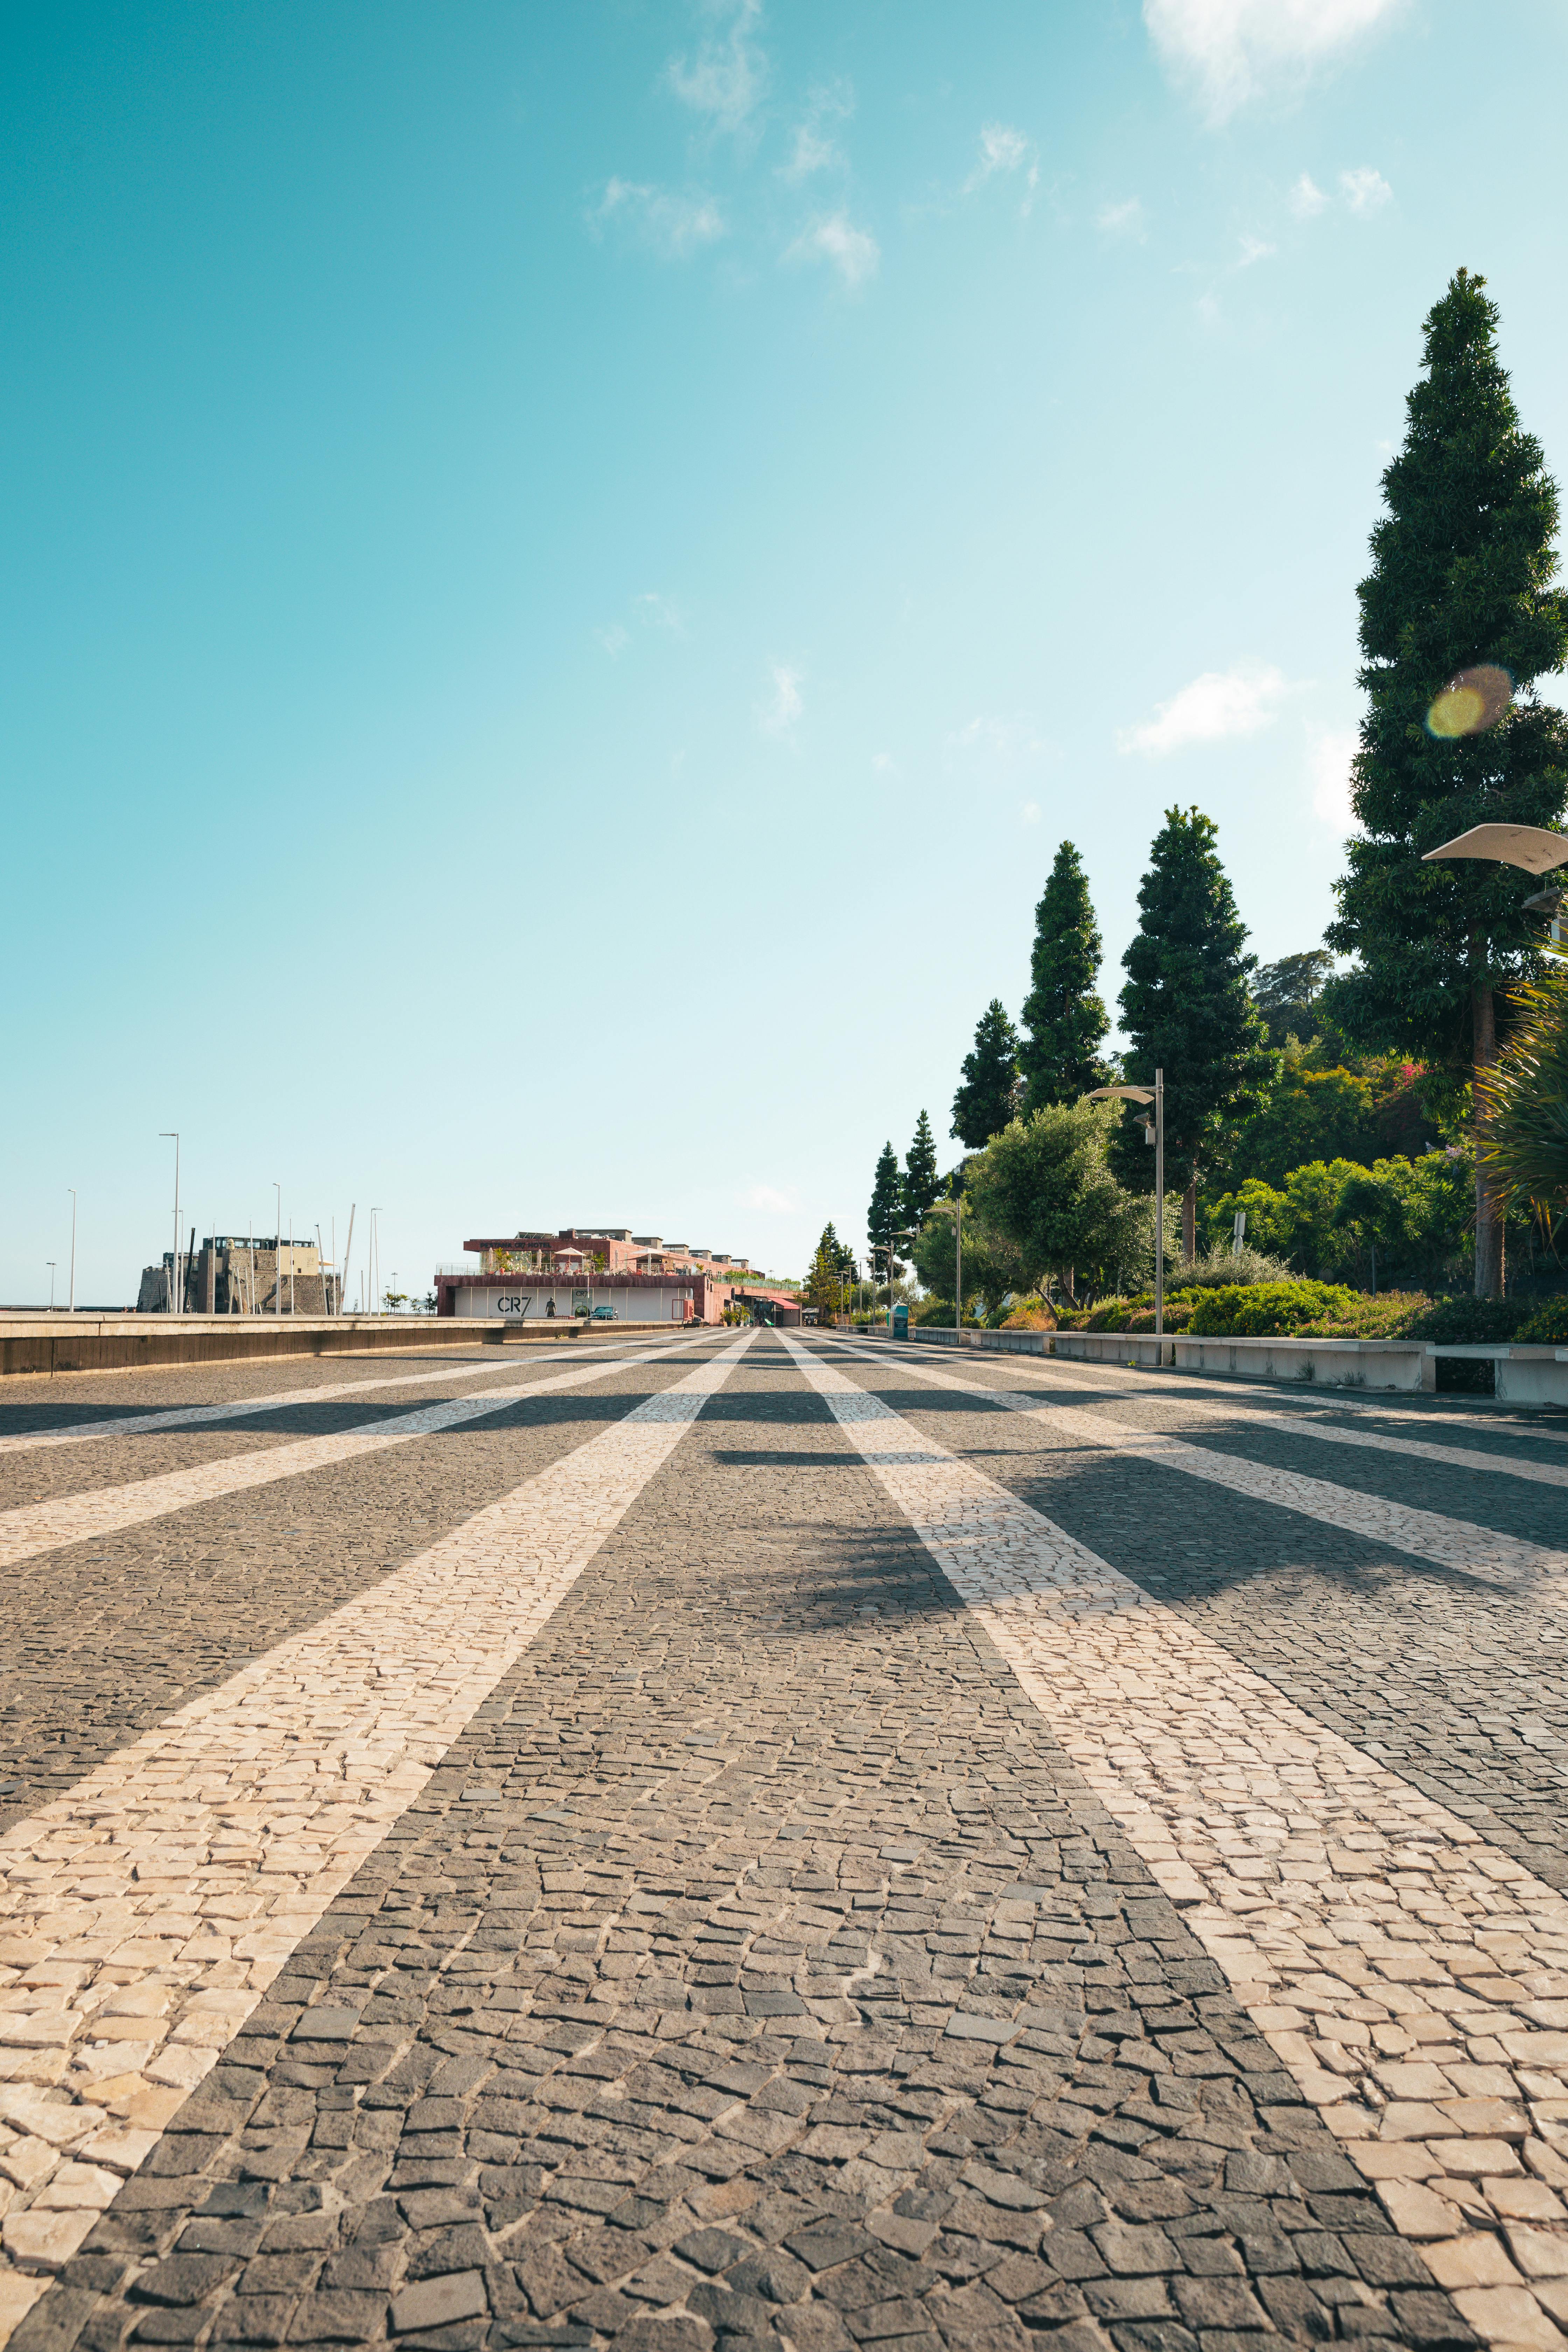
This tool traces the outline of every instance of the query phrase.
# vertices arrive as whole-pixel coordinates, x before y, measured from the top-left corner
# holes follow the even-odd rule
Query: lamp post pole
[[[275,1315],[280,1319],[282,1313],[282,1239],[280,1193],[280,1184],[275,1181]]]
[[[161,1131],[161,1139],[174,1139],[176,1144],[174,1161],[174,1244],[170,1296],[170,1313],[183,1312],[183,1288],[180,1285],[180,1211],[179,1190],[180,1162],[180,1137],[178,1131]],[[176,1306],[176,1292],[180,1297]]]
[[[1152,1144],[1155,1153],[1155,1331],[1157,1343],[1163,1340],[1164,1269],[1163,1207],[1164,1203],[1164,1150],[1163,1069],[1156,1069],[1153,1088],[1128,1085],[1103,1087],[1091,1090],[1089,1099],[1126,1098],[1152,1108],[1152,1116],[1144,1121],[1146,1139]],[[1163,1362],[1163,1349],[1157,1349],[1157,1360]]]
[[[54,1310],[55,1299],[55,1276],[56,1261],[47,1261],[47,1265],[51,1278],[50,1286],[49,1310],[52,1314]]]
[[[68,1311],[74,1313],[74,1276],[76,1247],[77,1218],[77,1193],[75,1188],[68,1188],[72,1201],[71,1236],[69,1267]]]
[[[955,1211],[955,1331],[962,1332],[962,1233],[963,1196],[961,1192],[956,1195]]]

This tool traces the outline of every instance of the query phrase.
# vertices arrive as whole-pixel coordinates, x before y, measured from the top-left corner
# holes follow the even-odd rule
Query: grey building
[[[205,1236],[199,1249],[182,1254],[177,1276],[173,1251],[164,1253],[161,1263],[143,1268],[137,1307],[139,1313],[168,1313],[176,1286],[183,1294],[176,1303],[176,1311],[226,1315],[283,1313],[317,1318],[341,1313],[341,1276],[336,1269],[323,1266],[317,1244],[270,1237]]]

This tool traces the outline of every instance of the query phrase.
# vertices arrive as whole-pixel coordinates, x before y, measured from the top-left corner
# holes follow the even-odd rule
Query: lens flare
[[[1433,736],[1446,740],[1455,740],[1487,730],[1504,716],[1512,699],[1512,679],[1505,668],[1486,663],[1460,671],[1434,700],[1427,714],[1426,728]]]

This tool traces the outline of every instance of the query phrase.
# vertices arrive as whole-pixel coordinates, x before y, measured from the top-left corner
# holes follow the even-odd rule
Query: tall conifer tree
[[[905,1222],[901,1215],[903,1187],[898,1157],[889,1139],[885,1144],[878,1160],[871,1200],[868,1212],[867,1227],[868,1240],[875,1249],[893,1250],[893,1235]]]
[[[1537,441],[1522,430],[1496,346],[1498,312],[1480,278],[1461,268],[1425,321],[1425,373],[1408,397],[1405,442],[1383,476],[1385,511],[1372,531],[1373,569],[1360,586],[1362,682],[1370,698],[1353,772],[1352,803],[1363,835],[1348,843],[1337,918],[1325,936],[1358,964],[1325,992],[1329,1013],[1357,1044],[1410,1051],[1447,1070],[1456,1084],[1489,1070],[1497,1052],[1498,995],[1531,970],[1541,932],[1518,870],[1486,862],[1421,863],[1425,852],[1485,821],[1556,827],[1568,800],[1568,726],[1560,711],[1537,700],[1532,683],[1568,659],[1568,599],[1554,583],[1558,498]],[[1432,704],[1458,672],[1486,664],[1510,674],[1516,698],[1496,725],[1455,738],[1430,731]],[[1499,1296],[1504,1281],[1501,1213],[1478,1151],[1475,1290]]]
[[[961,1079],[952,1105],[952,1134],[971,1149],[980,1149],[1016,1114],[1018,1091],[1018,1040],[1016,1032],[1000,1000],[993,1000],[977,1024],[973,1047],[962,1064]]]
[[[916,1234],[943,1189],[937,1164],[937,1152],[928,1114],[922,1108],[906,1159],[902,1184],[902,1225]]]
[[[1129,1081],[1151,1087],[1156,1068],[1163,1069],[1166,1184],[1182,1190],[1183,1245],[1189,1262],[1195,1254],[1195,1202],[1201,1171],[1231,1127],[1262,1106],[1279,1066],[1247,985],[1258,959],[1243,954],[1247,934],[1216,849],[1217,826],[1195,808],[1168,810],[1139,892],[1140,928],[1122,958],[1128,978],[1119,999],[1131,1045],[1124,1058]],[[1146,1192],[1153,1185],[1153,1156],[1142,1140],[1142,1122],[1123,1118],[1111,1147],[1111,1162],[1129,1187]]]
[[[1105,1080],[1106,1069],[1096,1052],[1110,1025],[1106,1008],[1094,988],[1103,948],[1079,852],[1071,842],[1061,843],[1037,910],[1030,992],[1022,1008],[1019,1064],[1024,1084],[1023,1108],[1028,1112],[1053,1104],[1071,1103]]]

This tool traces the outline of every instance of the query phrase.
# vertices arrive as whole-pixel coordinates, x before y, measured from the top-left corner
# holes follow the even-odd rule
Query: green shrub
[[[1303,1280],[1224,1287],[1202,1292],[1187,1328],[1194,1336],[1238,1337],[1270,1336],[1300,1331],[1304,1325],[1349,1313],[1354,1295],[1342,1286]]]
[[[1536,1307],[1513,1336],[1522,1344],[1568,1344],[1568,1297],[1558,1297]]]
[[[1437,1300],[1413,1323],[1411,1335],[1427,1340],[1455,1344],[1480,1344],[1509,1341],[1516,1336],[1531,1312],[1526,1301],[1458,1296]]]
[[[1432,1301],[1426,1293],[1390,1291],[1373,1296],[1365,1293],[1352,1293],[1350,1307],[1301,1327],[1303,1336],[1340,1339],[1380,1339],[1410,1336],[1416,1321],[1431,1308]]]

